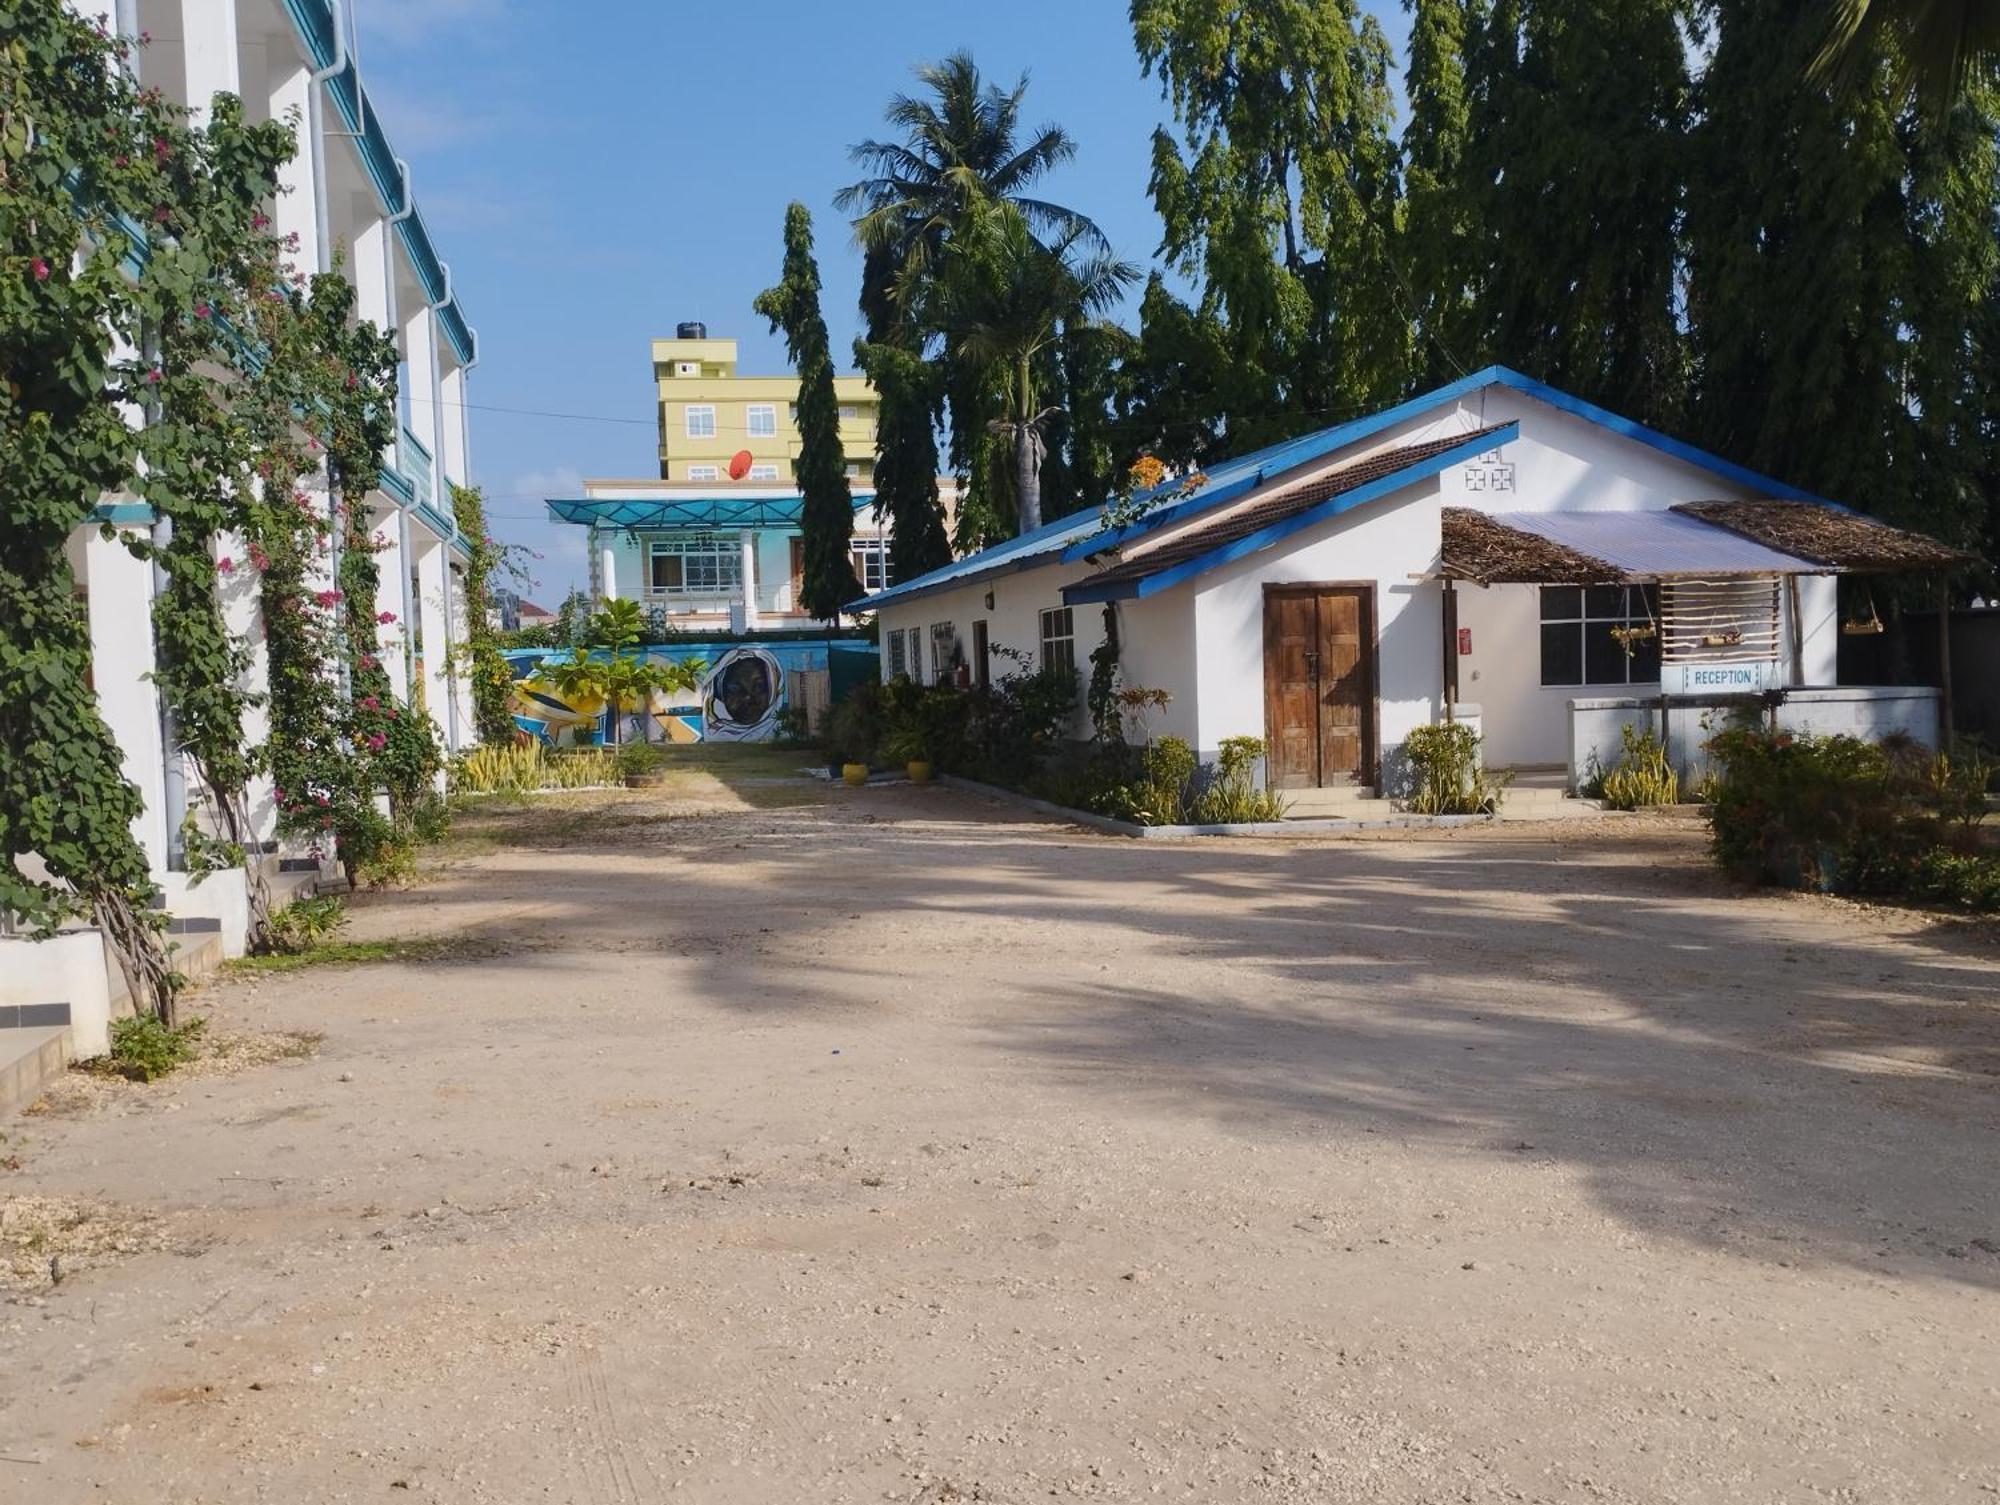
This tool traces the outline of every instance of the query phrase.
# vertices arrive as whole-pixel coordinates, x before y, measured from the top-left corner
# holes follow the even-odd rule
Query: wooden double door
[[[1265,587],[1264,660],[1269,784],[1281,790],[1369,783],[1374,767],[1376,709],[1374,591],[1371,585],[1291,585]]]

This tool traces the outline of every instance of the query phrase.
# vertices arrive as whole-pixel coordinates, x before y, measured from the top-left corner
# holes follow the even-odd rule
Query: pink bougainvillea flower
[[[194,311],[197,318],[203,320],[210,319],[212,312],[210,305],[204,302],[197,305]]]
[[[397,718],[398,712],[394,706],[385,708],[384,714],[386,718],[393,721]]]
[[[327,795],[321,793],[314,796],[315,802],[322,807],[329,805],[329,799]]]
[[[154,218],[155,222],[163,224],[167,222],[170,216],[170,211],[167,205],[159,205],[154,212]]]
[[[371,751],[379,751],[386,745],[386,738],[384,734],[378,732],[370,735],[366,740]]]
[[[162,379],[162,372],[157,368],[153,368],[146,373],[145,380],[148,384],[158,384]]]
[[[260,212],[253,216],[252,224],[254,229],[262,230],[268,226],[270,222],[267,216]],[[296,241],[296,235],[291,238]]]
[[[163,162],[171,155],[171,149],[169,143],[163,138],[156,138],[153,144],[153,150],[156,160]]]
[[[364,654],[359,657],[359,666],[365,670],[372,670],[378,667],[379,661],[374,655]]]
[[[379,698],[372,694],[364,697],[361,702],[362,706],[371,711],[379,708]]]
[[[34,278],[37,282],[46,281],[50,275],[50,269],[48,264],[44,259],[37,257],[31,262],[31,271]]]
[[[224,556],[217,560],[217,570],[224,575],[233,573],[235,567],[233,560],[230,556]]]
[[[325,608],[330,608],[339,603],[342,598],[340,591],[331,589],[317,592],[314,598],[318,605]]]
[[[376,620],[378,624],[384,625],[393,624],[396,620],[396,614],[389,611],[383,611],[378,613]]]

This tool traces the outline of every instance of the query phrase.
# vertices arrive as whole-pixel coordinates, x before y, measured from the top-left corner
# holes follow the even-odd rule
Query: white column
[[[461,486],[470,484],[464,418],[466,392],[466,371],[454,361],[441,373],[438,421],[440,426],[441,445],[437,453],[444,479],[449,483]]]
[[[272,119],[290,121],[297,136],[297,152],[278,169],[278,189],[272,213],[273,227],[281,238],[297,236],[297,247],[290,257],[298,270],[309,275],[320,266],[314,161],[323,144],[312,136],[310,71],[305,64],[286,57],[282,61],[274,60],[269,106]]]
[[[605,535],[598,535],[595,541],[599,543],[597,558],[598,576],[598,591],[604,603],[618,598],[616,567],[616,546],[617,534]]]
[[[756,590],[756,564],[755,531],[750,529],[742,529],[739,535],[741,553],[742,589],[745,629],[752,629],[756,626],[758,614]]]
[[[236,0],[182,0],[181,4],[188,102],[194,126],[205,126],[209,120],[213,95],[218,92],[241,95],[236,19]]]
[[[396,620],[378,627],[379,655],[398,701],[407,706],[410,692],[408,664],[410,626],[405,601],[408,591],[408,566],[402,538],[403,512],[392,504],[386,504],[375,512],[372,533],[378,547],[375,558],[378,569],[377,614],[385,610],[395,614]]]
[[[124,775],[141,791],[145,807],[133,823],[133,834],[143,847],[155,875],[167,871],[168,845],[159,700],[151,677],[155,664],[151,609],[153,586],[150,564],[135,557],[117,537],[107,539],[92,530],[85,545],[85,576],[90,637],[92,682],[100,710],[121,751]]]
[[[421,302],[403,321],[403,345],[408,366],[409,428],[431,454],[432,493],[417,500],[444,511],[439,422],[436,328],[434,314]]]
[[[240,684],[251,698],[243,713],[245,743],[252,748],[263,744],[268,734],[269,657],[262,616],[259,576],[249,561],[246,540],[233,533],[224,533],[217,544],[218,561],[227,560],[229,567],[220,574],[220,596],[225,625],[231,636],[244,646],[246,657]],[[277,811],[268,772],[252,776],[246,791],[251,842],[275,840]]]
[[[413,531],[418,579],[417,604],[420,633],[425,707],[435,727],[440,745],[451,751],[456,747],[451,736],[451,713],[450,635],[447,628],[445,593],[447,587],[446,544],[437,541],[429,531],[420,526]]]
[[[355,235],[349,267],[357,295],[356,315],[386,331],[394,328],[392,294],[389,286],[386,247],[390,235],[383,216],[371,212]]]
[[[469,638],[469,609],[462,570],[448,554],[446,576],[450,592],[451,616],[454,632],[454,645]],[[461,670],[454,674],[459,746],[470,746],[479,740],[470,676]]]

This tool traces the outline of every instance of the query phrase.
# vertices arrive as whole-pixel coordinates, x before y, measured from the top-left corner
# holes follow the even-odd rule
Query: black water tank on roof
[[[704,340],[708,337],[705,323],[694,321],[680,322],[677,328],[677,338],[684,340]]]

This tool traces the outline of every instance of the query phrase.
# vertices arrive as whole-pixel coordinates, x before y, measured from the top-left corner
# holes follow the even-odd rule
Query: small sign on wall
[[[1473,643],[1472,630],[1468,627],[1459,627],[1457,631],[1457,651],[1460,656],[1469,656],[1473,651]]]
[[[1774,659],[1724,663],[1671,663],[1663,665],[1661,671],[1663,692],[1668,694],[1701,695],[1757,693],[1783,684],[1778,662]]]

